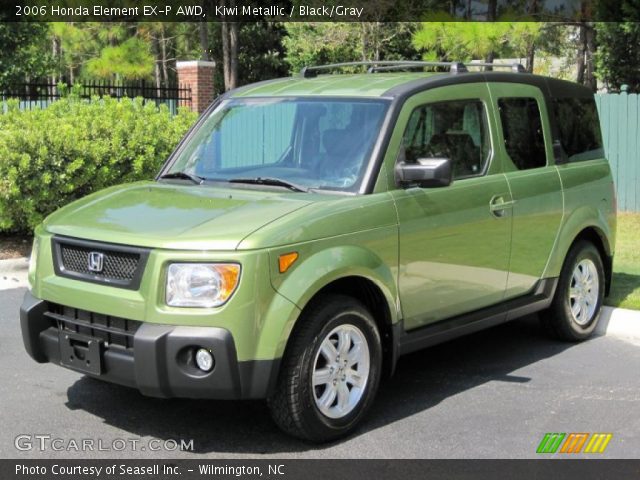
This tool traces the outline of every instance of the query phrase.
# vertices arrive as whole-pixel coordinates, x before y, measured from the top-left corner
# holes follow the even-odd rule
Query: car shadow
[[[528,365],[558,354],[571,347],[571,344],[550,340],[540,330],[536,317],[528,317],[402,357],[399,361],[395,375],[382,383],[374,407],[361,427],[349,438],[353,438],[435,406],[449,397],[490,382],[509,382],[526,383],[532,379],[511,373]],[[74,383],[67,391],[69,409],[80,409],[101,418],[108,424],[139,437],[194,440],[194,453],[235,453],[272,454],[282,452],[300,452],[315,449],[322,449],[332,445],[311,445],[282,434],[271,420],[265,402],[257,401],[229,401],[145,398],[135,390],[84,377]]]
[[[608,298],[607,304],[613,306],[619,306],[627,297],[640,289],[640,275],[618,272],[614,272],[612,282],[613,286],[611,294]]]

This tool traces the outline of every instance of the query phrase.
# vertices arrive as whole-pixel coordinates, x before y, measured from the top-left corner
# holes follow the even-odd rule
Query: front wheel
[[[300,319],[287,348],[275,392],[268,400],[273,418],[280,428],[292,435],[315,442],[329,441],[348,434],[356,427],[372,403],[379,385],[382,357],[380,337],[376,324],[369,311],[355,299],[340,295],[331,295],[320,298],[307,308]]]
[[[599,252],[594,245],[586,241],[579,241],[572,247],[567,256],[561,273],[553,302],[549,310],[541,314],[543,324],[552,335],[560,339],[568,341],[581,341],[589,337],[597,326],[604,296],[605,281],[603,264]]]

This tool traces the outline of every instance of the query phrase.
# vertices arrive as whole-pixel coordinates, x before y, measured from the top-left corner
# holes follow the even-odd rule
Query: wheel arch
[[[584,205],[573,211],[564,221],[558,236],[558,240],[552,253],[543,277],[558,277],[564,264],[567,255],[578,240],[586,240],[593,244],[599,251],[605,270],[605,294],[609,293],[612,275],[612,267],[615,243],[616,225],[615,215],[603,208],[597,208],[593,206]]]
[[[328,283],[314,294],[302,310],[301,316],[306,307],[326,295],[331,294],[345,295],[360,301],[373,317],[379,330],[383,357],[383,375],[388,377],[393,374],[398,353],[391,307],[381,288],[375,282],[368,278],[356,275],[351,275],[338,278]]]
[[[264,315],[256,347],[256,358],[280,358],[284,355],[289,342],[307,307],[321,296],[328,293],[337,293],[350,296],[360,301],[370,312],[378,325],[386,356],[388,350],[391,354],[391,359],[395,355],[394,326],[397,326],[400,315],[396,281],[398,276],[392,261],[387,257],[385,262],[377,253],[360,245],[334,245],[309,254],[300,254],[305,260],[294,264],[292,271],[282,275],[276,269],[272,269],[272,287],[277,293]],[[277,264],[276,259],[279,251],[271,252],[272,264]]]
[[[582,229],[575,237],[569,248],[565,254],[565,257],[574,245],[581,240],[586,241],[594,245],[600,254],[603,263],[605,275],[605,296],[609,295],[612,279],[612,274],[613,256],[611,248],[603,231],[595,226],[590,226]]]

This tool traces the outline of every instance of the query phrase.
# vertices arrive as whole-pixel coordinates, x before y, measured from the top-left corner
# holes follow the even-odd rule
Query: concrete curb
[[[28,287],[28,269],[29,263],[28,258],[24,257],[12,259],[0,260],[0,290]]]
[[[0,260],[0,275],[10,274],[14,272],[20,272],[28,270],[29,260],[27,257],[19,257],[10,259]]]
[[[610,336],[632,341],[635,343],[640,343],[640,311],[603,306],[600,320],[595,334]]]

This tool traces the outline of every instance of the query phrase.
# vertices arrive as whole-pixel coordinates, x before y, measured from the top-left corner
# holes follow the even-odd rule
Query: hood
[[[288,192],[215,187],[207,185],[189,185],[148,182],[140,182],[110,188],[88,196],[68,205],[49,216],[44,223],[44,228],[51,233],[92,240],[147,247],[175,249],[231,250],[236,248],[243,238],[273,221],[311,203],[303,194]]]

